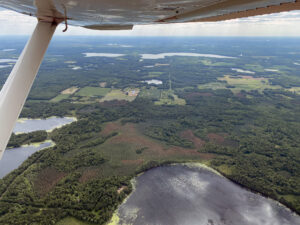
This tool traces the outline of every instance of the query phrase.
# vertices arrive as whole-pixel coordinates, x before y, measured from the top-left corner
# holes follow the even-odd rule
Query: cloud
[[[220,22],[198,23],[189,23],[158,25],[151,25],[135,26],[132,31],[98,31],[90,30],[79,27],[70,26],[68,31],[66,33],[60,32],[65,28],[61,24],[56,31],[56,35],[62,35],[66,36],[71,35],[84,35],[93,36],[97,35],[104,36],[110,35],[111,36],[300,36],[300,29],[294,29],[298,27],[300,22],[300,11],[293,11],[267,15],[232,20]],[[8,10],[0,8],[0,25],[1,35],[29,35],[33,30],[37,22],[36,18],[24,15]]]

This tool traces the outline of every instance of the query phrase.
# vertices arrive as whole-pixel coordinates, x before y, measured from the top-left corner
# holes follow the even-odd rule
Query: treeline
[[[48,135],[46,131],[35,131],[35,132],[20,134],[17,135],[13,133],[11,136],[8,144],[7,147],[12,148],[20,147],[20,146],[29,144],[34,143],[42,142],[46,140]]]
[[[179,146],[189,148],[195,147],[194,146],[192,142],[182,138],[177,135],[178,131],[175,130],[173,126],[173,129],[170,129],[157,126],[150,126],[148,127],[147,127],[144,133],[145,134],[150,137],[163,141],[171,145]]]
[[[103,224],[108,221],[114,210],[130,190],[129,179],[137,173],[160,165],[167,161],[147,161],[128,176],[122,176],[122,168],[118,167],[111,159],[112,155],[106,155],[101,152],[102,144],[117,133],[107,137],[99,135],[104,122],[120,120],[124,122],[138,123],[142,133],[171,145],[176,145],[186,147],[193,147],[191,142],[181,137],[180,133],[187,129],[193,130],[194,134],[206,141],[206,145],[197,151],[213,153],[215,157],[210,164],[236,182],[280,201],[287,205],[299,213],[299,160],[300,110],[297,97],[285,98],[280,94],[269,89],[263,93],[253,92],[243,93],[250,98],[236,96],[228,90],[206,90],[188,89],[175,92],[181,97],[186,99],[187,105],[183,106],[157,106],[150,100],[139,98],[125,105],[117,105],[110,107],[106,107],[99,104],[81,105],[73,105],[65,102],[54,105],[61,108],[61,115],[75,113],[79,120],[52,132],[50,138],[55,141],[56,146],[42,151],[25,162],[20,168],[1,180],[1,187],[0,192],[4,194],[0,202],[0,223],[13,224],[35,223],[40,224],[48,224],[55,223],[65,216],[74,216],[80,220],[98,224]],[[37,193],[34,185],[30,181],[34,181],[43,169],[52,168],[65,175],[49,192],[42,196]],[[36,115],[48,115],[51,111],[49,103],[41,103],[36,110],[36,103],[30,103],[27,113],[31,111]],[[111,175],[99,173],[88,182],[80,182],[84,170],[91,168],[101,171],[109,170]],[[228,144],[215,143],[208,138],[209,133],[225,133]],[[143,156],[143,150],[139,148],[133,150],[136,155]],[[127,186],[126,191],[118,195],[117,190],[123,186]]]
[[[100,145],[108,139],[118,134],[113,133],[105,137],[99,137],[102,123],[96,120],[82,119],[53,131],[50,136],[55,141],[56,146],[39,152],[34,154],[17,169],[0,181],[1,186],[0,191],[1,198],[0,205],[0,224],[12,224],[16,225],[21,224],[54,224],[66,216],[73,216],[80,220],[98,224],[103,224],[109,220],[116,208],[131,191],[130,177],[122,176],[96,177],[92,180],[87,182],[79,182],[82,175],[81,169],[87,167],[93,167],[100,166],[108,161],[96,148]],[[45,168],[52,168],[67,175],[56,184],[53,190],[44,196],[40,196],[36,191],[34,185],[27,180],[36,180],[38,175]],[[118,190],[123,187],[124,190],[118,193]]]
[[[18,195],[23,198],[18,200],[11,197],[18,191],[22,191],[21,189],[11,190],[0,203],[0,223],[13,225],[34,224],[48,225],[49,224],[55,224],[64,217],[72,216],[80,220],[96,224],[103,224],[109,220],[117,207],[131,191],[132,188],[128,178],[124,177],[113,177],[102,179],[95,179],[89,182],[83,184],[78,181],[80,174],[75,172],[69,175],[58,183],[53,191],[45,198],[41,200],[36,199],[33,201],[29,197],[34,198],[34,195]],[[126,187],[120,194],[116,191],[122,187]]]
[[[69,116],[67,115],[72,116],[71,112],[80,108],[82,106],[66,102],[58,103],[42,102],[44,101],[38,102],[27,101],[21,113],[20,117],[25,118],[46,118],[54,116],[60,117]]]

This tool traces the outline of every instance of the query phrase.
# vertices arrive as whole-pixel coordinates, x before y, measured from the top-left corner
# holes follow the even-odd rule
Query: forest
[[[267,46],[264,39],[170,39],[111,39],[135,47],[122,49],[121,53],[129,54],[122,58],[86,58],[82,56],[84,40],[73,38],[68,45],[74,48],[66,47],[63,40],[57,39],[47,55],[39,76],[20,116],[30,118],[46,118],[52,116],[76,116],[77,121],[49,133],[41,131],[25,134],[12,135],[9,147],[14,147],[50,139],[55,142],[55,146],[37,152],[31,156],[18,168],[0,180],[0,224],[55,224],[67,217],[73,217],[88,224],[106,224],[118,206],[132,191],[131,179],[141,172],[164,164],[188,162],[202,162],[212,167],[236,183],[261,194],[273,198],[300,214],[300,95],[298,91],[300,86],[300,71],[294,63],[299,55],[292,55],[288,53],[296,48],[300,50],[299,40],[292,39],[279,47],[279,40],[273,39]],[[156,61],[148,60],[141,61],[138,55],[144,52],[150,53],[169,52],[174,48],[178,51],[186,51],[192,47],[198,51],[236,57],[232,59],[224,59],[193,57],[167,57],[158,61],[162,65],[155,66]],[[90,39],[89,46],[95,51],[119,53],[121,49],[107,46],[107,41]],[[67,67],[69,61],[75,61],[83,70],[73,70]],[[173,95],[162,104],[156,104],[167,91]],[[149,79],[155,79],[162,81],[161,85],[142,82]],[[64,60],[54,55],[64,49]],[[94,94],[89,93],[90,87],[99,88]],[[109,101],[102,101],[108,94],[113,99]],[[138,91],[131,98],[127,98],[132,91]],[[231,68],[241,68],[241,74]],[[184,99],[184,105],[175,100]],[[266,68],[271,69],[276,72],[267,72]],[[4,78],[6,73],[1,73],[0,78]],[[249,56],[238,57],[242,53]],[[147,43],[155,45],[150,48]],[[84,87],[84,92],[78,93]],[[266,58],[266,54],[273,57]],[[54,97],[57,101],[51,101]]]

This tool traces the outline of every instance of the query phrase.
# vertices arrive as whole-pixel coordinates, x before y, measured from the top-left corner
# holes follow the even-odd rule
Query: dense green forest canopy
[[[19,167],[0,181],[0,224],[54,224],[69,216],[94,224],[104,224],[110,219],[114,210],[132,190],[130,179],[140,172],[166,163],[177,162],[203,162],[217,170],[233,181],[250,189],[278,200],[299,214],[300,210],[300,48],[300,39],[254,38],[112,38],[108,39],[75,37],[67,41],[57,37],[51,45],[23,111],[20,117],[43,118],[54,116],[76,116],[78,121],[49,133],[37,132],[12,136],[9,146],[14,147],[47,139],[53,140],[57,145],[34,154]],[[189,57],[174,56],[157,59],[144,59],[140,54],[157,54],[165,52],[187,52],[228,56],[233,58]],[[1,38],[0,47],[17,49],[11,52],[0,51],[0,58],[16,58],[24,42],[25,38],[18,38],[13,41]],[[83,57],[85,52],[125,54],[119,57]],[[0,81],[2,85],[11,68],[0,69]]]

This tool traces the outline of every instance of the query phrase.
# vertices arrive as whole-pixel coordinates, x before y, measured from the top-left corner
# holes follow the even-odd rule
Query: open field
[[[51,102],[58,102],[65,99],[71,99],[73,103],[79,103],[90,104],[94,102],[100,102],[117,100],[122,101],[122,100],[129,101],[133,101],[139,95],[140,91],[138,88],[126,88],[123,90],[119,89],[111,90],[110,88],[92,87],[85,87],[81,89],[79,92],[77,87],[73,87],[63,91],[64,94],[60,94],[51,100]],[[71,95],[74,94],[77,90],[78,91],[75,95]],[[68,93],[70,94],[65,94]]]
[[[300,87],[294,87],[286,90],[288,90],[289,91],[297,93],[295,94],[300,94]]]
[[[68,99],[70,96],[70,94],[60,94],[54,98],[49,101],[52,102],[59,102],[65,99]]]
[[[85,87],[81,89],[80,90],[80,91],[75,94],[78,96],[87,97],[100,96],[104,96],[112,89],[108,88],[94,87]]]
[[[137,88],[126,88],[122,91],[128,95],[130,97],[137,97],[139,94],[140,90]]]
[[[164,73],[162,72],[149,72],[148,75],[149,78],[152,78],[159,77]]]
[[[140,92],[139,97],[143,98],[147,98],[156,100],[160,99],[161,91],[161,90],[155,87],[152,87],[148,89],[144,88],[142,88]]]
[[[112,90],[103,97],[100,101],[100,102],[116,100],[121,100],[132,101],[137,97],[139,90],[137,89],[127,89],[123,91],[119,89],[114,89],[116,90]]]
[[[213,63],[211,60],[205,59],[206,60],[201,60],[201,63],[206,66],[220,66],[218,67],[225,66],[235,66],[235,63],[221,62],[217,62]]]
[[[282,90],[293,92],[297,94],[300,94],[300,87],[284,88],[282,86],[278,85],[271,85],[268,78],[260,77],[258,78],[250,76],[242,76],[232,77],[228,75],[224,75],[226,76],[217,79],[222,82],[214,82],[198,85],[199,90],[200,89],[210,89],[214,90],[221,89],[230,89],[233,93],[237,94],[238,93],[242,90],[247,91],[256,90],[260,92],[260,94],[263,90],[268,89],[284,89]],[[282,97],[286,98],[288,97],[284,96]],[[226,81],[226,83],[223,82]]]
[[[100,87],[105,88],[107,84],[107,82],[100,82],[99,85]]]
[[[105,159],[109,159],[110,163],[109,164],[104,164],[101,170],[103,175],[113,173],[127,175],[135,171],[140,166],[146,162],[152,160],[205,160],[213,158],[213,154],[204,154],[197,151],[198,148],[202,147],[203,141],[193,135],[192,131],[187,132],[186,138],[194,142],[196,147],[192,149],[175,146],[167,145],[163,142],[153,139],[142,134],[138,125],[129,123],[123,125],[119,122],[108,122],[105,126],[100,135],[106,136],[114,132],[118,132],[118,135],[111,138],[99,147],[99,150]],[[143,149],[140,153],[136,150]]]
[[[256,64],[246,64],[244,67],[245,70],[248,70],[256,72],[263,72],[265,71],[263,66]]]
[[[69,94],[74,94],[78,89],[79,91],[79,88],[75,86],[71,87],[61,92],[61,94],[66,94],[64,95]]]
[[[180,98],[176,95],[175,96],[174,91],[170,90],[166,90],[168,91],[162,91],[161,94],[159,101],[156,101],[155,104],[158,105],[185,105],[186,103],[186,101],[185,100]]]
[[[198,85],[199,90],[200,89],[210,89],[214,90],[221,89],[226,89],[226,83],[216,82],[211,82],[213,83],[209,83]]]
[[[270,85],[268,79],[266,78],[255,78],[251,76],[246,76],[232,77],[228,75],[226,75],[222,78],[219,78],[220,81],[226,81],[230,86],[234,86],[234,88],[229,88],[235,93],[239,92],[242,90],[248,91],[253,90],[257,90],[261,92],[265,89],[280,89],[281,87],[277,85]]]
[[[281,89],[282,87],[278,85],[271,85],[268,78],[260,77],[258,78],[250,76],[237,76],[233,77],[228,75],[224,75],[226,76],[217,79],[222,82],[215,82],[204,84],[198,85],[199,90],[200,89],[210,89],[214,90],[221,89],[230,89],[233,93],[238,93],[242,90],[247,91],[256,90],[260,92],[261,92],[265,89]]]

